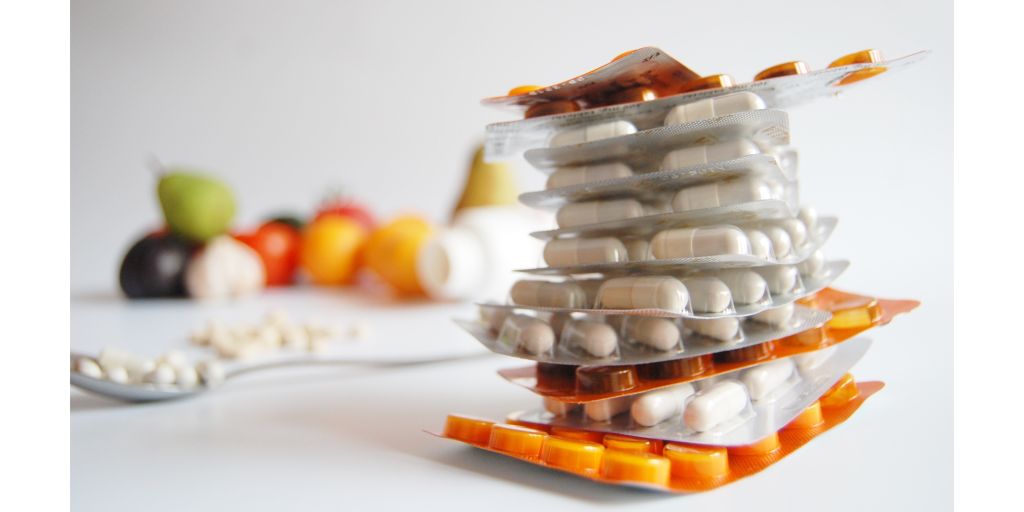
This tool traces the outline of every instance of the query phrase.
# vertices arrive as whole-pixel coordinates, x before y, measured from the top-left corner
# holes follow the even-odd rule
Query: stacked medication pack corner
[[[497,159],[522,150],[527,161],[549,176],[545,190],[522,194],[521,203],[553,212],[558,228],[532,234],[545,242],[544,267],[523,270],[525,276],[510,289],[508,303],[480,303],[481,319],[459,323],[491,351],[535,362],[530,366],[500,371],[501,376],[540,395],[541,407],[508,415],[503,422],[451,414],[441,436],[603,482],[678,492],[709,490],[760,471],[850,416],[882,383],[857,383],[849,372],[870,347],[872,341],[855,336],[919,305],[913,301],[889,301],[837,291],[829,287],[850,263],[826,260],[821,250],[838,221],[799,204],[796,151],[790,146],[788,115],[777,107],[829,94],[881,73],[905,67],[909,58],[884,63],[876,50],[842,58],[827,70],[811,73],[805,63],[789,63],[767,69],[752,83],[736,87],[729,76],[700,77],[656,48],[644,48],[624,55],[587,75],[547,88],[521,88],[487,102],[526,108],[526,120],[488,126],[487,155]]]

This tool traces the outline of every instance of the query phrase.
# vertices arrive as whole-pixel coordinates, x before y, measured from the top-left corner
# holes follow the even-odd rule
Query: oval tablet
[[[739,322],[737,318],[728,317],[724,318],[704,319],[695,319],[683,318],[683,325],[698,334],[723,341],[733,341],[739,338],[740,333]]]
[[[690,297],[690,303],[693,311],[699,313],[723,313],[732,308],[732,295],[728,286],[720,280],[714,277],[691,277],[683,280]]]
[[[839,348],[834,345],[824,349],[792,356],[794,362],[800,371],[805,372],[813,370],[819,367],[832,357]]]
[[[763,99],[751,92],[741,92],[734,94],[726,95],[714,98],[710,98],[675,107],[667,115],[664,122],[665,126],[687,123],[745,111],[757,110],[766,108],[766,104]]]
[[[686,405],[683,415],[684,423],[690,428],[698,432],[708,431],[739,414],[747,406],[747,393],[743,385],[733,380],[725,380],[715,384],[699,393]]]
[[[743,305],[756,304],[765,299],[768,291],[768,286],[766,280],[759,274],[751,270],[744,269],[719,272],[716,276],[719,279],[728,287],[731,293],[733,302],[738,305]]]
[[[625,320],[625,336],[629,339],[657,350],[667,351],[678,347],[681,341],[681,335],[679,329],[674,321],[666,318],[648,317],[631,317]]]
[[[794,315],[795,311],[794,303],[790,303],[783,306],[763,311],[750,317],[750,320],[775,326],[784,326],[788,324]]]
[[[548,265],[553,267],[622,262],[628,261],[627,251],[622,242],[614,238],[595,238],[589,239],[571,238],[552,240],[546,244],[543,252],[545,261]]]
[[[715,144],[690,147],[673,151],[665,155],[660,166],[660,170],[670,170],[725,161],[759,153],[761,152],[754,143],[746,139],[737,139]]]
[[[791,240],[793,247],[798,248],[804,247],[809,241],[808,230],[804,222],[796,218],[772,220],[771,222],[772,225],[779,227],[786,231]]]
[[[784,259],[792,256],[793,250],[793,246],[792,241],[788,233],[782,228],[774,226],[763,226],[761,230],[768,238],[771,241],[773,253],[777,259]]]
[[[499,337],[499,342],[515,350],[535,355],[548,352],[554,345],[554,332],[550,326],[534,317],[521,314],[512,314],[507,317]]]
[[[630,406],[631,415],[634,421],[643,426],[650,427],[658,424],[682,412],[687,398],[696,392],[691,382],[642,394]]]
[[[561,345],[568,347],[577,346],[591,356],[601,358],[611,356],[618,349],[618,336],[614,329],[607,323],[589,320],[570,320],[565,323],[561,339]]]
[[[600,422],[609,422],[615,416],[630,409],[630,405],[632,400],[632,396],[619,397],[589,402],[584,404],[584,410],[586,415],[590,420]]]
[[[634,199],[616,199],[614,200],[602,200],[573,203],[564,206],[556,213],[556,220],[559,228],[566,228],[598,223],[616,221],[646,216],[644,205]]]
[[[795,368],[794,362],[789,357],[756,366],[743,372],[740,380],[746,387],[751,400],[759,400],[768,395],[793,375]]]
[[[712,183],[685,188],[676,193],[672,201],[672,207],[674,212],[683,212],[707,208],[733,205],[756,201],[773,199],[772,191],[763,181],[755,179],[747,179]]]
[[[510,296],[513,303],[521,305],[544,307],[575,308],[588,308],[587,296],[583,288],[575,282],[571,281],[563,282],[557,282],[530,280],[521,280],[514,284],[510,291]]]
[[[554,147],[591,142],[607,138],[636,133],[637,129],[632,123],[622,120],[618,120],[589,126],[556,134],[551,140],[549,147]]]
[[[673,277],[661,276],[649,277],[626,277],[609,279],[598,290],[596,303],[598,308],[609,309],[658,309],[675,312],[683,312],[689,300],[688,290],[681,281]]]
[[[812,232],[815,231],[818,219],[818,215],[817,210],[813,207],[808,205],[801,208],[797,217],[804,224],[808,231]]]
[[[760,258],[771,261],[775,259],[774,253],[771,241],[762,231],[756,230],[747,230],[745,233],[750,241],[752,254]]]
[[[770,291],[774,295],[786,295],[800,292],[803,288],[802,282],[800,278],[800,274],[796,266],[790,265],[775,265],[771,266],[758,267],[753,270],[764,278]]]
[[[734,254],[743,255],[752,254],[751,244],[745,233],[740,229],[734,226],[713,226],[707,227],[664,230],[655,235],[651,242],[651,252],[655,259],[666,259],[689,258]]]
[[[815,251],[803,262],[797,265],[797,268],[801,276],[811,278],[815,278],[820,277],[825,269],[825,257],[820,249]]]
[[[617,162],[600,164],[561,168],[552,173],[546,183],[546,189],[550,189],[566,187],[606,180],[629,177],[633,175],[632,171],[627,165]]]

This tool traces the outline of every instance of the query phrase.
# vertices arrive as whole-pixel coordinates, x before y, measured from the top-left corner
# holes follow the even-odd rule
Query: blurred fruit
[[[330,199],[321,204],[314,219],[317,220],[329,215],[335,215],[349,218],[361,224],[368,232],[372,232],[376,226],[376,222],[367,208],[351,199],[345,199],[339,197]]]
[[[429,223],[418,217],[404,216],[377,230],[370,236],[365,253],[365,264],[401,293],[408,295],[421,295],[425,292],[416,277],[416,259],[419,250],[432,235],[432,229]]]
[[[280,286],[293,284],[294,274],[299,262],[299,252],[301,244],[301,235],[298,229],[288,224],[277,221],[271,221],[260,226],[254,233],[236,235],[235,238],[255,250],[261,258],[265,269],[267,286]]]
[[[245,244],[229,236],[223,235],[214,238],[201,250],[192,257],[185,271],[185,287],[190,297],[204,299],[216,299],[246,295],[261,290],[265,284],[265,272],[263,263],[258,253]]]
[[[161,178],[158,185],[158,195],[165,218],[171,231],[188,240],[204,242],[225,231],[233,217],[235,212],[235,203],[231,191],[221,182],[215,178],[185,170],[173,170]]]
[[[336,215],[326,215],[308,224],[303,231],[300,254],[301,266],[307,270],[315,283],[321,285],[337,285],[350,282],[361,263],[362,255],[368,236],[368,230],[361,224],[352,218]]]
[[[133,245],[126,255],[120,268],[119,277],[120,286],[126,295],[131,298],[166,297],[176,297],[185,295],[183,276],[188,261],[196,249],[195,245],[168,233],[156,232],[148,235]]]
[[[298,217],[293,215],[282,215],[267,220],[267,222],[278,222],[286,224],[293,227],[297,230],[301,231],[305,224],[305,222]]]
[[[518,193],[514,178],[512,165],[508,163],[484,163],[483,158],[483,147],[479,146],[475,154],[469,170],[467,180],[462,194],[455,208],[455,213],[464,208],[483,206],[516,205]]]

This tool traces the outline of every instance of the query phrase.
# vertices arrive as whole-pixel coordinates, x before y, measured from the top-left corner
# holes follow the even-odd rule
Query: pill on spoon
[[[92,378],[99,379],[103,377],[103,372],[99,364],[88,358],[82,357],[78,359],[76,366],[76,371],[81,374]]]
[[[154,370],[151,371],[143,376],[143,382],[153,384],[163,385],[172,384],[175,380],[175,371],[168,365],[161,363],[156,366]]]

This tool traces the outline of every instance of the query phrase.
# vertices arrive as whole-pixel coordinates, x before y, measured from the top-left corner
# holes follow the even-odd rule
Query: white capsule
[[[754,270],[763,277],[766,281],[768,288],[773,295],[785,295],[797,293],[802,289],[802,283],[799,272],[796,266],[792,265],[775,265],[771,266],[758,267]]]
[[[175,378],[174,383],[179,386],[186,387],[192,387],[199,383],[199,375],[193,366],[181,366],[175,368]]]
[[[539,354],[548,352],[554,346],[555,336],[551,327],[537,318],[520,314],[512,314],[506,318],[500,337],[503,343],[518,350],[531,354]]]
[[[224,381],[226,378],[226,373],[222,364],[218,361],[214,360],[200,362],[194,367],[200,376],[204,384],[209,385],[215,384]]]
[[[681,333],[675,322],[671,319],[654,317],[638,317],[634,316],[624,320],[625,326],[625,336],[637,342],[657,350],[666,351],[678,346],[681,340]]]
[[[106,379],[110,381],[123,384],[129,382],[129,376],[127,371],[124,367],[118,366],[112,366],[104,371]]]
[[[510,296],[513,303],[520,305],[546,307],[573,308],[588,308],[587,295],[582,287],[573,281],[557,282],[530,280],[521,280],[514,284],[510,291]]]
[[[761,231],[768,237],[771,242],[774,254],[777,259],[784,259],[792,256],[793,245],[789,234],[782,228],[774,226],[762,226]]]
[[[101,367],[118,366],[125,368],[131,382],[140,382],[145,375],[155,369],[156,363],[153,359],[139,357],[124,350],[114,347],[106,347],[100,352],[99,359],[99,363]]]
[[[752,253],[755,256],[763,259],[770,260],[774,259],[773,253],[773,249],[771,241],[762,231],[756,230],[747,230],[745,233],[750,241]]]
[[[570,403],[558,401],[545,397],[543,400],[543,405],[547,411],[556,416],[566,416],[581,406],[577,403]]]
[[[717,182],[685,188],[676,193],[672,201],[672,207],[674,212],[683,212],[701,209],[735,205],[749,202],[772,199],[773,195],[771,190],[763,181],[755,179]]]
[[[795,311],[794,303],[790,303],[783,306],[763,311],[750,317],[750,320],[775,326],[784,326],[788,324],[794,315]]]
[[[797,268],[801,276],[811,278],[815,278],[820,277],[825,269],[825,258],[821,250],[817,250],[809,256],[807,260],[797,265]]]
[[[566,228],[598,223],[616,221],[641,217],[646,214],[644,206],[638,201],[634,199],[617,199],[613,200],[600,200],[566,204],[556,214],[557,225],[561,228]]]
[[[673,151],[665,155],[661,164],[660,170],[669,170],[724,161],[761,153],[756,145],[747,139],[737,139],[709,145],[694,146]]]
[[[815,231],[817,226],[818,214],[815,208],[808,205],[801,208],[797,217],[801,221],[809,231]]]
[[[650,246],[650,242],[645,239],[631,239],[623,242],[627,250],[628,257],[628,261],[642,261],[651,259],[649,254]]]
[[[631,396],[619,397],[589,402],[584,404],[584,410],[586,415],[590,420],[600,422],[609,422],[613,417],[630,409],[630,405],[632,400]]]
[[[752,254],[751,244],[745,233],[739,228],[732,226],[713,226],[707,227],[664,230],[655,235],[651,242],[651,254],[657,259],[690,258],[734,254],[747,255]]]
[[[741,383],[731,380],[724,380],[713,385],[697,395],[686,405],[683,416],[684,422],[688,427],[698,432],[705,432],[717,426],[739,414],[746,407],[747,401],[746,390]]]
[[[740,331],[739,320],[733,317],[728,317],[724,318],[704,319],[693,319],[683,318],[683,325],[697,334],[723,341],[734,341],[739,335]]]
[[[759,303],[764,298],[768,290],[768,286],[765,279],[760,275],[752,270],[742,269],[722,271],[716,276],[730,289],[733,302],[738,305],[746,305]]]
[[[481,307],[480,312],[481,318],[494,333],[498,333],[502,328],[507,317],[514,313],[511,309],[491,307]],[[306,341],[302,345],[303,347],[308,345],[308,337],[306,337]],[[304,336],[306,331],[302,330]],[[301,339],[296,341],[301,343]]]
[[[598,358],[608,357],[616,351],[618,344],[618,336],[614,328],[606,323],[590,320],[579,320],[573,319],[564,324],[562,336],[562,343],[567,346],[578,346],[591,355]]]
[[[159,362],[169,365],[173,368],[177,368],[181,366],[185,366],[188,364],[187,357],[181,350],[173,350],[169,351],[159,358]]]
[[[162,385],[171,384],[175,381],[175,370],[168,365],[162,363],[157,365],[155,369],[144,375],[142,380],[146,383]]]
[[[669,419],[683,411],[687,399],[696,392],[691,382],[645,393],[639,396],[630,407],[632,419],[644,427],[651,427]]]
[[[780,227],[786,231],[791,240],[793,247],[798,248],[804,247],[809,242],[808,234],[808,230],[804,222],[796,218],[781,219],[770,221],[772,225]]]
[[[92,359],[82,357],[77,360],[76,367],[76,372],[89,377],[99,379],[103,377],[103,372],[99,364],[98,364]]]
[[[593,238],[587,239],[572,238],[551,240],[545,246],[543,254],[545,262],[551,267],[622,262],[628,261],[628,252],[620,240],[613,238]]]
[[[676,312],[683,312],[690,298],[687,289],[681,281],[673,277],[659,276],[649,276],[647,277],[626,277],[609,279],[598,289],[596,305],[603,309],[658,309]]]
[[[796,355],[792,357],[796,365],[802,373],[813,370],[819,367],[834,355],[839,347],[834,345],[824,349]]]
[[[695,313],[722,313],[728,310],[732,304],[732,296],[729,288],[724,282],[714,277],[693,277],[682,280],[689,292],[691,307]]]
[[[742,92],[734,94],[726,95],[715,98],[710,98],[675,107],[668,114],[664,122],[665,126],[688,123],[751,110],[766,109],[766,103],[756,94],[749,92]]]
[[[622,120],[608,122],[597,124],[556,134],[551,140],[549,147],[554,147],[585,143],[618,136],[631,134],[637,132],[636,128],[632,123]]]
[[[795,364],[790,358],[787,358],[761,364],[744,372],[739,379],[746,387],[751,400],[760,400],[769,394],[792,376],[794,371]]]
[[[613,179],[629,177],[633,175],[632,171],[626,164],[615,162],[609,163],[565,168],[561,168],[552,173],[546,183],[546,189],[560,188]]]

